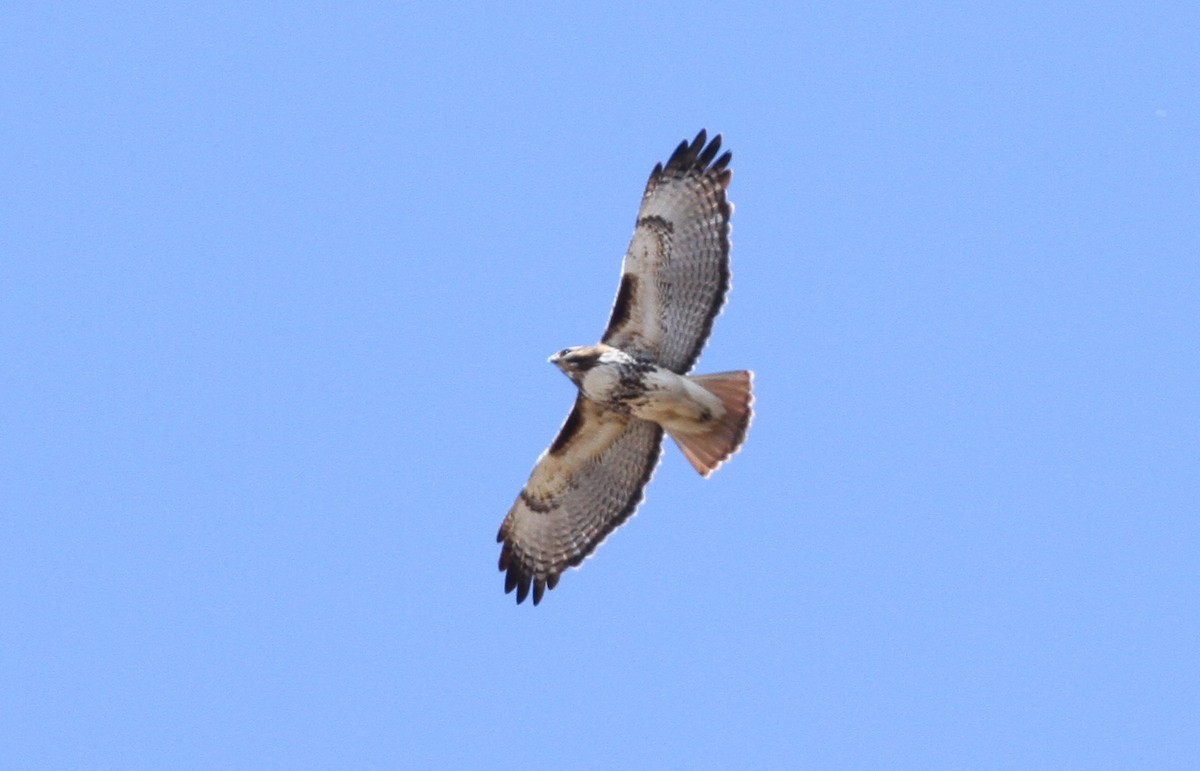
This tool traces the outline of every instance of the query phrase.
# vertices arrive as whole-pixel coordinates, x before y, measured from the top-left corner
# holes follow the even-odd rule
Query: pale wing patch
[[[553,451],[547,450],[539,459],[522,493],[548,503],[556,501],[569,490],[572,475],[578,472],[587,461],[601,456],[624,431],[627,419],[613,412],[602,410],[580,396],[576,408],[584,417],[582,423],[571,435],[567,442]]]
[[[656,286],[657,276],[655,266],[661,263],[670,252],[673,226],[661,217],[644,217],[638,222],[623,265],[623,273],[608,327],[601,340],[629,352],[649,352],[657,350],[661,344],[664,332],[662,325],[663,313],[659,305],[662,295],[661,289]]]

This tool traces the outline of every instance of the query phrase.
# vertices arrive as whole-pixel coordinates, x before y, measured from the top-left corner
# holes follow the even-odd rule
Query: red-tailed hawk
[[[497,539],[503,545],[498,566],[505,574],[505,589],[523,603],[532,588],[535,606],[568,567],[578,566],[616,528],[632,515],[659,460],[664,429],[677,443],[687,460],[705,477],[740,448],[751,418],[751,372],[741,371],[689,376],[722,306],[729,285],[730,205],[725,193],[731,178],[729,151],[719,157],[720,135],[708,143],[703,129],[692,142],[682,141],[665,165],[659,163],[648,178],[612,312],[600,344],[566,349],[549,358],[579,387],[575,405],[551,446],[538,460],[529,479],[501,525]]]

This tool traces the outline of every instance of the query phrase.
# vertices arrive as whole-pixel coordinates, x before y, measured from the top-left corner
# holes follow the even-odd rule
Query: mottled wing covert
[[[534,604],[539,603],[546,588],[554,589],[563,570],[580,564],[612,531],[632,515],[657,464],[661,449],[663,432],[659,425],[606,410],[581,396],[549,449],[540,458],[501,526],[496,540],[503,544],[498,568],[505,573],[505,592],[517,591],[516,602],[523,602],[532,587]]]
[[[633,236],[623,263],[621,279],[611,318],[601,341],[631,353],[647,355],[661,365],[681,374],[690,370],[699,355],[723,303],[729,284],[730,218],[733,206],[725,199],[731,176],[729,151],[717,157],[721,142],[720,134],[706,144],[706,132],[701,130],[692,143],[682,142],[665,165],[657,164],[646,185]]]

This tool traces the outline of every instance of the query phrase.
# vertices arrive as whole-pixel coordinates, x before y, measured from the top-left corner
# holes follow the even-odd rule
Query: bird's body
[[[565,349],[550,358],[579,388],[575,405],[554,442],[542,456],[501,526],[497,540],[503,544],[499,566],[506,574],[505,591],[516,590],[518,604],[532,591],[535,605],[557,583],[563,569],[580,564],[611,531],[631,516],[658,461],[664,431],[674,439],[692,466],[705,477],[740,448],[751,418],[751,372],[742,371],[689,375],[724,301],[729,281],[728,259],[731,206],[724,197],[730,179],[729,152],[718,158],[720,136],[707,144],[704,130],[691,142],[682,142],[665,166],[658,164],[648,180],[610,320],[599,344]]]
[[[713,387],[713,375],[694,377],[678,374],[645,359],[641,359],[608,345],[599,344],[563,350],[550,359],[578,386],[581,394],[592,402],[614,412],[657,424],[680,443],[686,454],[690,444],[714,444],[707,463],[687,457],[705,477],[734,451],[742,439],[747,405],[734,404],[727,406],[720,397],[700,383],[707,382]],[[732,418],[734,424],[728,432],[718,433],[717,429]],[[723,373],[734,383],[742,382],[741,373]],[[746,376],[744,392],[735,396],[749,399],[749,380]],[[710,437],[714,442],[703,442]]]
[[[656,422],[666,428],[666,423],[678,424],[685,430],[683,421],[701,423],[711,419],[714,413],[724,414],[719,399],[687,379],[648,360],[641,360],[621,350],[602,344],[565,350],[550,359],[579,387],[581,393],[590,400],[611,410]]]

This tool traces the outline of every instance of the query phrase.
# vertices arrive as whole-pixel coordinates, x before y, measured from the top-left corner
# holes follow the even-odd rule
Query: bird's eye
[[[570,352],[570,349],[564,349],[558,353],[558,357],[563,359],[567,358]]]

